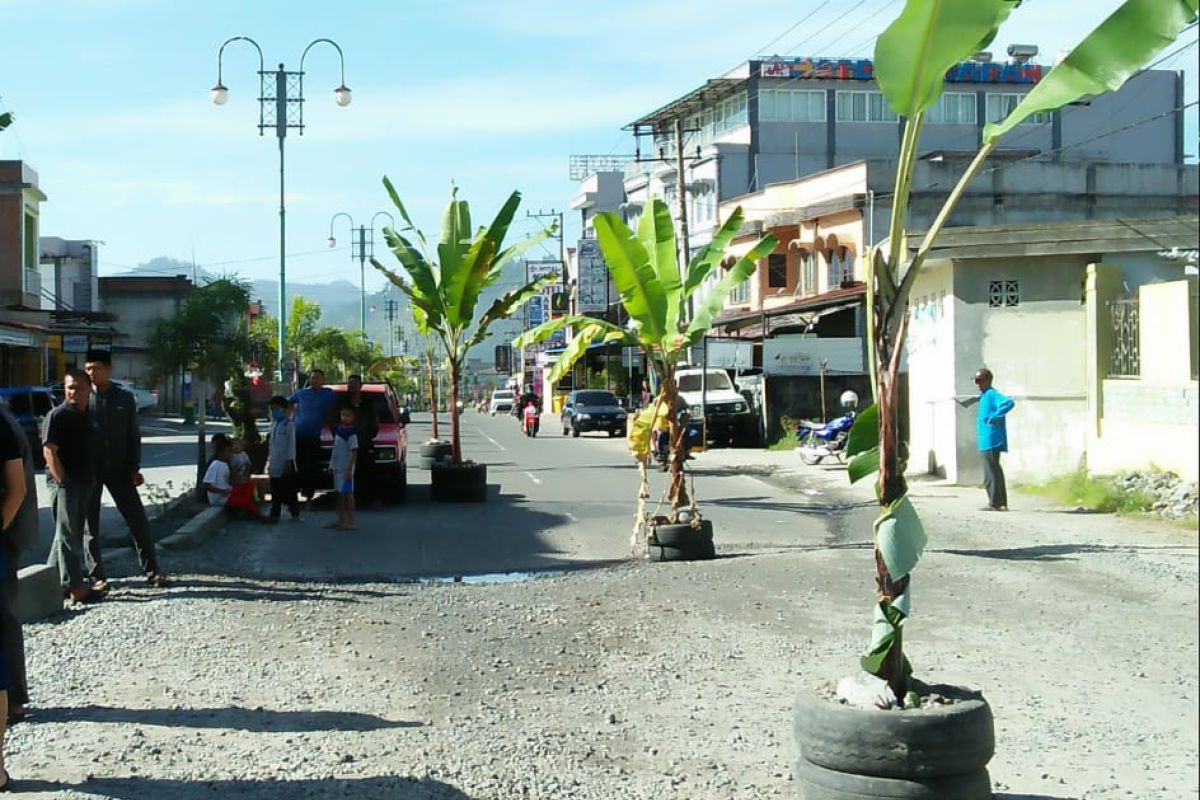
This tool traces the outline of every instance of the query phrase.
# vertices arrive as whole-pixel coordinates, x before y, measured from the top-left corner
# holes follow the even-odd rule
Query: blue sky
[[[390,175],[422,228],[434,232],[452,179],[480,218],[518,188],[526,210],[565,208],[576,188],[566,175],[569,154],[633,152],[622,125],[747,59],[797,23],[768,52],[792,55],[869,56],[870,40],[900,10],[899,0],[816,0],[748,5],[719,0],[583,3],[568,0],[324,1],[0,0],[0,29],[5,31],[5,70],[0,76],[0,110],[12,110],[19,122],[0,138],[0,158],[25,158],[37,171],[50,201],[43,205],[42,235],[101,239],[101,274],[111,274],[161,255],[197,261],[211,269],[267,279],[277,273],[277,151],[273,136],[257,136],[257,56],[243,44],[226,49],[225,82],[232,96],[220,109],[210,102],[219,44],[231,35],[250,35],[262,45],[267,64],[296,68],[304,45],[320,36],[340,43],[355,101],[343,110],[332,103],[339,68],[332,49],[313,49],[306,64],[306,133],[287,142],[289,280],[359,279],[349,258],[344,221],[338,221],[339,250],[326,250],[330,216],[344,210],[360,221],[389,206],[379,176]],[[1117,0],[1033,0],[1020,9],[992,48],[1000,54],[1010,42],[1036,43],[1046,64],[1119,6]],[[1185,101],[1196,99],[1196,47],[1162,66],[1189,70]],[[1188,154],[1196,155],[1196,108],[1189,110]],[[383,280],[368,274],[368,290],[382,287]],[[517,231],[532,231],[535,223],[523,221]],[[568,242],[579,227],[568,222]]]

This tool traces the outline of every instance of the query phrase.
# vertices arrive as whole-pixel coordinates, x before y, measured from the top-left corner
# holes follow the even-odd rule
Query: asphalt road
[[[604,433],[565,438],[548,415],[537,438],[524,437],[514,418],[467,412],[463,417],[462,445],[465,457],[488,464],[489,502],[481,504],[433,504],[428,497],[429,473],[415,468],[416,455],[410,455],[408,503],[380,511],[360,511],[356,534],[334,534],[324,528],[335,516],[328,504],[321,504],[298,525],[287,524],[246,537],[255,575],[304,580],[465,576],[516,571],[570,569],[617,562],[628,558],[639,478],[623,438],[609,439]],[[831,534],[832,515],[811,512],[813,506],[734,469],[705,467],[705,454],[696,456],[694,485],[703,513],[714,522],[720,540],[769,546],[824,542]],[[410,454],[429,436],[428,418],[420,415],[409,428]],[[666,486],[665,474],[651,471],[651,504],[656,505]],[[808,511],[799,517],[779,513],[791,510]],[[440,435],[449,435],[444,419]]]
[[[196,426],[184,426],[179,418],[143,417],[141,423],[143,442],[142,472],[145,479],[141,494],[149,512],[168,495],[177,496],[187,486],[194,486],[196,478],[197,448]],[[39,506],[39,526],[40,542],[38,547],[25,553],[22,560],[23,565],[45,561],[53,535],[53,525],[49,508],[50,496],[43,469],[36,478]],[[128,541],[126,525],[106,492],[102,496],[101,526],[104,540],[114,544]],[[220,422],[206,424],[206,437],[218,431],[229,432],[229,424]]]

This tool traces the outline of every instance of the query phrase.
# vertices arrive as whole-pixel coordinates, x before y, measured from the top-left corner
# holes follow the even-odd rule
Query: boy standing
[[[334,437],[330,463],[333,485],[337,494],[337,505],[338,517],[337,522],[328,527],[338,530],[355,530],[354,470],[358,447],[354,408],[344,406],[339,413],[339,422]]]
[[[300,516],[296,484],[296,435],[295,424],[290,414],[291,404],[286,397],[276,395],[269,400],[272,422],[269,441],[268,471],[272,501],[270,513],[271,522],[276,522],[280,519],[282,505],[286,503],[293,522],[300,522]]]

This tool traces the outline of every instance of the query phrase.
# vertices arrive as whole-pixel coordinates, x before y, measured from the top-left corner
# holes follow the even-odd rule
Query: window
[[[986,108],[987,122],[995,124],[1000,122],[1010,114],[1024,97],[1025,95],[1017,93],[988,93],[986,97]],[[1044,124],[1051,121],[1051,114],[1047,112],[1036,112],[1025,119],[1019,124]]]
[[[926,122],[933,124],[946,124],[973,125],[977,123],[976,102],[976,97],[974,93],[954,92],[944,92],[938,103],[929,109],[926,114]]]
[[[768,254],[768,288],[785,288],[787,285],[787,258],[786,254],[773,254]]]
[[[761,91],[759,95],[759,116],[761,121],[795,122],[825,122],[825,92],[809,90],[789,90],[777,89]]]
[[[743,305],[749,302],[749,281],[743,281],[733,289],[729,296],[729,301],[730,305]]]
[[[1020,303],[1019,280],[994,280],[989,282],[989,290],[988,299],[990,308],[1019,307]]]
[[[880,92],[872,91],[837,91],[836,96],[836,118],[838,122],[865,122],[894,123],[898,121],[898,117],[887,104]]]
[[[797,255],[797,262],[802,271],[802,280],[798,280],[795,294],[800,295],[816,294],[816,264],[814,255],[806,250],[798,250]]]

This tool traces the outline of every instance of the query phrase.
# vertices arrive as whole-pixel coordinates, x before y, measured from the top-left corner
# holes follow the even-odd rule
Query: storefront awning
[[[862,304],[865,297],[865,285],[855,285],[818,295],[804,298],[785,305],[758,311],[750,311],[716,318],[712,329],[719,334],[741,338],[762,338],[771,331],[789,327],[810,326],[823,316],[854,308]]]

